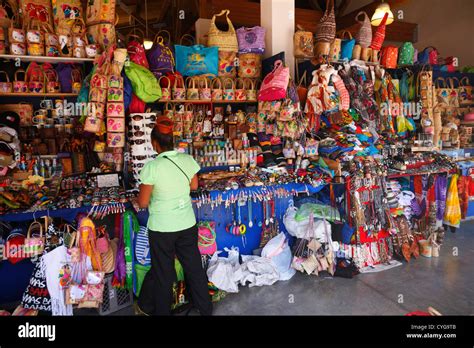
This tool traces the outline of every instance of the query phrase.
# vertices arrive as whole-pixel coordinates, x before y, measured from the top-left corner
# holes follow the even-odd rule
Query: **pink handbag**
[[[258,101],[272,101],[285,98],[288,85],[289,81],[289,68],[284,66],[282,61],[278,59],[275,63],[273,71],[266,76],[263,81],[258,95]]]
[[[213,255],[217,251],[216,238],[215,226],[215,222],[203,221],[199,223],[198,230],[198,247],[201,255]]]

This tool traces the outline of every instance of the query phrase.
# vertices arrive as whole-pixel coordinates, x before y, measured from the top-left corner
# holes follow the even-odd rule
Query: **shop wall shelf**
[[[0,93],[0,97],[76,97],[79,95],[76,93]]]
[[[40,63],[59,63],[64,62],[77,63],[92,62],[95,60],[92,58],[85,58],[63,57],[54,57],[40,56],[18,55],[0,54],[0,59],[10,59],[12,60],[19,59],[22,61],[29,62],[34,61]]]
[[[158,103],[162,104],[167,103],[182,104],[186,103],[193,104],[255,104],[259,102],[257,101],[215,101],[195,100],[183,100],[179,101],[175,100],[171,100],[169,101],[157,101],[154,103]]]

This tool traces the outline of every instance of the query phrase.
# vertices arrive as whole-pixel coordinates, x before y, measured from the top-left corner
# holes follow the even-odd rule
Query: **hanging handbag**
[[[210,101],[212,100],[211,89],[209,81],[209,78],[206,76],[199,76],[198,79],[199,99],[203,101]]]
[[[139,28],[134,28],[126,37],[127,44],[126,48],[130,61],[136,64],[144,67],[148,69],[149,67],[145,51],[143,44],[145,35],[142,30],[138,29]],[[141,35],[137,35],[137,33]]]
[[[184,80],[182,76],[181,75],[177,75],[174,80],[174,84],[172,92],[173,96],[173,100],[177,101],[181,101],[186,99],[186,90]]]
[[[108,132],[107,135],[107,146],[113,148],[123,148],[125,145],[125,134],[123,133],[114,133]]]
[[[472,105],[473,101],[473,88],[469,80],[469,76],[464,76],[460,81],[458,89],[459,102],[460,106]]]
[[[246,95],[246,100],[254,102],[257,101],[257,92],[254,80],[249,78],[245,78],[244,81],[244,87]]]
[[[10,233],[6,239],[5,248],[5,252],[10,263],[15,264],[27,258],[27,254],[23,251],[25,240],[25,235],[18,233]]]
[[[418,63],[423,65],[428,64],[433,65],[437,65],[438,63],[438,52],[436,48],[432,46],[428,46],[430,47],[427,47],[422,51],[418,53]]]
[[[10,27],[8,29],[8,41],[10,45],[16,43],[21,44],[26,44],[25,31],[21,28],[14,27],[19,25],[17,16],[13,16],[10,23]],[[11,54],[15,54],[17,53],[11,52]]]
[[[387,12],[386,12],[382,20],[381,24],[377,27],[376,31],[373,35],[372,41],[369,47],[373,50],[380,51],[381,48],[383,44],[385,38],[386,24],[388,17],[389,13]]]
[[[266,29],[260,26],[255,26],[250,28],[244,27],[239,28],[236,32],[238,41],[239,53],[250,53],[263,54],[265,50],[265,37]]]
[[[445,79],[441,77],[438,77],[435,82],[435,84],[436,90],[435,88],[436,99],[435,104],[436,102],[438,106],[442,106],[446,107],[450,106],[451,102],[451,88],[449,88],[447,83]]]
[[[13,85],[11,81],[10,83],[10,79],[8,75],[5,71],[0,71],[0,76],[4,76],[4,82],[0,82],[0,93],[12,93],[13,91]]]
[[[199,100],[199,90],[196,86],[196,78],[192,77],[188,77],[186,80],[186,99],[189,100]]]
[[[356,43],[362,47],[363,48],[368,48],[370,45],[372,41],[372,27],[370,21],[370,19],[366,12],[362,11],[357,14],[355,18],[360,25],[360,27],[356,35],[355,34]],[[363,20],[359,20],[360,15],[364,16]]]
[[[340,38],[336,38],[331,42],[329,52],[329,60],[332,61],[338,61],[340,58],[341,44],[341,40]]]
[[[244,54],[240,54],[239,57],[238,73],[239,77],[244,78],[261,78],[262,68],[261,55],[256,54],[252,53],[246,53]]]
[[[168,101],[172,99],[172,90],[171,81],[168,76],[164,75],[158,79],[158,82],[161,88],[162,95],[160,99],[160,101]]]
[[[211,47],[207,48],[202,45],[187,46],[175,45],[176,59],[176,69],[184,76],[192,76],[206,74],[217,76],[218,72],[218,49],[215,47]]]
[[[80,90],[81,90],[82,84],[83,78],[82,80],[82,75],[81,71],[76,68],[73,68],[71,72],[71,93],[75,94],[79,94]]]
[[[258,101],[271,101],[285,98],[288,85],[289,81],[289,68],[285,67],[281,61],[277,61],[274,70],[264,78],[258,96]]]
[[[174,59],[173,54],[169,46],[171,41],[169,32],[165,30],[161,30],[155,37],[153,45],[151,49],[147,53],[147,59],[149,64],[149,68],[157,78],[159,78],[164,75],[168,72],[173,72],[175,63]],[[167,35],[167,43],[165,43],[165,38],[159,34],[164,33]]]
[[[45,70],[46,86],[46,92],[49,93],[59,93],[61,90],[58,76],[57,71],[52,68],[49,68]]]
[[[241,78],[237,78],[235,81],[235,100],[238,101],[246,101],[246,94],[245,83],[243,79]]]
[[[42,30],[41,25],[38,21],[34,20],[28,24],[26,32],[26,39],[28,46],[28,55],[43,55],[44,49],[44,36]]]
[[[85,19],[87,25],[91,25],[99,23],[108,23],[113,24],[116,19],[116,0],[89,0],[87,3],[86,14]]]
[[[331,42],[334,40],[336,32],[336,26],[334,10],[334,0],[326,0],[326,5],[324,14],[321,18],[316,29],[315,38],[315,42]]]
[[[341,35],[341,40],[342,38],[341,44],[341,48],[340,59],[352,60],[353,51],[355,44],[355,39],[353,39],[351,33],[347,31],[343,31]],[[347,34],[350,37],[347,39],[343,38],[345,37],[343,36]]]
[[[235,78],[237,73],[236,67],[237,68],[236,64],[237,60],[237,53],[233,51],[218,51],[218,77],[228,77]]]
[[[52,4],[53,22],[56,27],[62,22],[66,23],[70,28],[74,23],[75,19],[79,18],[83,18],[84,13],[81,0],[51,0]]]
[[[50,0],[19,0],[19,9],[22,16],[22,22],[26,27],[31,21],[35,20],[44,23],[52,23],[52,9]]]
[[[116,37],[115,24],[117,24],[119,19],[117,15],[115,23],[104,23],[106,22],[91,25],[87,24],[87,38],[89,43],[92,44],[98,45],[98,49],[104,50],[108,47],[116,42]]]
[[[43,235],[43,225],[35,220],[29,227],[28,230],[24,245],[24,250],[25,254],[29,257],[33,257],[41,255],[43,253],[44,247],[45,239]],[[37,235],[32,235],[32,231],[39,232],[39,236]]]
[[[285,52],[283,51],[262,60],[262,76],[263,78],[273,71],[275,67],[275,63],[278,61],[283,61],[281,62],[285,63]]]
[[[405,42],[400,48],[398,52],[398,64],[399,66],[404,65],[411,65],[413,64],[414,50],[413,44],[410,42]]]
[[[220,78],[214,78],[211,83],[211,100],[214,101],[219,101],[223,99],[223,93],[222,82]],[[216,84],[217,82],[217,86]]]
[[[71,30],[72,34],[72,39],[73,45],[72,49],[73,53],[72,56],[76,58],[86,58],[86,47],[88,43],[86,35],[86,30],[84,21],[80,18],[75,20],[75,22]]]
[[[384,67],[390,69],[395,69],[397,66],[398,51],[398,47],[390,45],[388,46],[384,46],[381,51],[381,60],[380,64]]]
[[[108,251],[109,247],[109,237],[107,231],[105,230],[105,226],[102,227],[104,228],[99,228],[97,229],[98,235],[95,242],[96,248],[97,251],[101,254],[105,253]]]
[[[28,91],[28,84],[26,81],[26,71],[23,69],[18,69],[15,73],[14,77],[13,86],[13,92],[16,93],[27,93]],[[19,74],[22,74],[23,78],[21,81],[19,78]],[[0,90],[2,89],[1,86],[1,82],[0,85]]]
[[[73,39],[71,34],[71,30],[70,26],[67,21],[63,20],[64,21],[60,21],[56,28],[56,32],[58,37],[59,45],[59,51],[61,57],[72,57],[73,52],[72,47],[73,49]]]
[[[235,100],[235,84],[233,79],[229,78],[224,78],[222,82],[223,90],[223,100],[226,101],[231,101]]]
[[[219,14],[213,15],[208,33],[208,46],[217,46],[219,49],[219,51],[229,51],[238,52],[238,42],[235,30],[233,25],[229,18],[230,10],[222,10]],[[222,14],[226,16],[228,27],[228,31],[222,31],[218,29],[215,23],[216,19],[216,16],[222,16]]]
[[[31,63],[27,71],[27,76],[29,76],[28,85],[28,89],[30,93],[44,93],[45,89],[45,78],[44,73],[42,69],[39,65],[35,65],[31,68]]]
[[[293,41],[294,47],[294,53],[295,57],[300,58],[309,58],[313,57],[314,53],[314,44],[313,33],[305,30],[301,25],[297,25],[297,30],[294,35]]]
[[[204,221],[200,221],[198,225],[198,247],[201,255],[213,255],[217,250],[216,237],[215,222]]]

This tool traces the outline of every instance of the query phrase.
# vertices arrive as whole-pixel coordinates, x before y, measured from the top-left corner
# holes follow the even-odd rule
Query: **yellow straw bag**
[[[233,25],[228,16],[231,11],[227,10],[223,10],[218,14],[213,16],[211,21],[210,28],[208,34],[208,46],[215,46],[219,47],[219,50],[226,51],[231,51],[238,52],[238,42],[236,33]],[[216,16],[221,16],[225,15],[229,27],[228,31],[222,31],[218,29],[215,23]]]

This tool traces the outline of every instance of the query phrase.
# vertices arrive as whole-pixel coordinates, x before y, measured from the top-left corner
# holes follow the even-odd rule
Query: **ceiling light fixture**
[[[146,32],[143,44],[145,49],[146,50],[147,50],[151,49],[153,45],[153,41],[149,39],[148,32],[148,17],[147,4],[147,0],[145,0],[145,16]]]
[[[382,2],[377,7],[371,19],[371,24],[374,26],[378,26],[380,25],[385,14],[386,13],[388,12],[388,17],[386,23],[386,25],[392,24],[394,20],[394,16],[390,8],[390,4]]]

